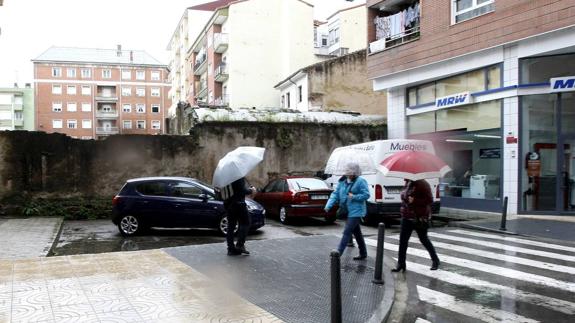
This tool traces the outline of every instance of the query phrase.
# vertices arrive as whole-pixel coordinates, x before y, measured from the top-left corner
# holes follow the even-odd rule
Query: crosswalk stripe
[[[429,289],[418,285],[417,288],[420,300],[438,307],[483,321],[491,323],[511,322],[534,323],[539,321],[531,319],[515,314],[500,310],[493,309],[476,304],[463,301],[457,299],[451,295],[446,294]]]
[[[539,261],[508,255],[476,249],[453,244],[434,241],[433,244],[435,247],[447,249],[458,252],[469,254],[486,258],[505,261],[507,262],[520,264],[537,268],[549,270],[571,274],[575,274],[575,267],[565,266]],[[420,241],[413,241],[417,243],[421,245]],[[391,237],[395,240],[400,238]]]
[[[507,268],[486,264],[480,262],[454,257],[442,254],[438,254],[438,256],[442,262],[449,263],[459,266],[489,273],[513,279],[515,279],[559,289],[571,292],[575,292],[575,284],[570,282],[562,281],[551,278]],[[415,256],[427,258],[428,256],[428,251],[414,248],[409,248],[407,253]],[[388,250],[394,251],[398,251],[398,245],[393,244],[386,242],[383,247]],[[370,239],[366,239],[366,243],[372,246],[377,246],[377,241]]]
[[[537,250],[505,245],[505,244],[498,243],[481,240],[473,239],[466,238],[457,236],[438,233],[433,232],[429,232],[428,235],[432,237],[449,240],[461,242],[474,244],[497,249],[502,249],[508,251],[517,252],[539,256],[561,260],[575,262],[575,256],[571,256],[555,253]]]
[[[432,323],[429,321],[421,318],[417,318],[415,322],[416,323]]]
[[[541,295],[527,292],[506,286],[492,283],[474,278],[468,277],[440,269],[432,272],[427,266],[412,262],[407,262],[407,270],[413,272],[451,284],[466,287],[485,292],[499,291],[503,297],[507,297],[528,303],[540,306],[570,315],[575,315],[575,303]]]
[[[450,230],[450,232],[472,236],[493,239],[502,240],[510,242],[514,242],[529,245],[565,251],[575,252],[575,248],[573,247],[566,246],[548,243],[518,238],[515,237],[503,236],[493,234],[489,234],[464,230],[457,229],[455,230]]]

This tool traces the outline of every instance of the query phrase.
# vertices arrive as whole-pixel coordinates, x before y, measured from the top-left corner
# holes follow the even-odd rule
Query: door
[[[561,171],[559,175],[560,187],[561,193],[558,197],[559,210],[563,212],[575,212],[575,129],[573,126],[575,123],[575,93],[561,93],[559,98],[561,115],[561,140],[563,147],[561,165]]]
[[[213,226],[215,219],[219,216],[218,207],[214,202],[214,197],[203,191],[203,189],[190,182],[170,182],[170,196],[172,197],[171,208],[177,223],[183,227],[197,227],[204,228]]]
[[[167,194],[167,184],[162,181],[141,182],[136,186],[136,190],[139,194],[135,197],[133,213],[140,217],[145,224],[149,226],[169,226],[172,222]]]

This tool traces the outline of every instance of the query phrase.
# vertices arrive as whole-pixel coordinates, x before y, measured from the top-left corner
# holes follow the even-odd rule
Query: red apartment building
[[[431,139],[437,152],[454,170],[441,181],[440,190],[442,207],[501,212],[503,197],[509,197],[509,213],[575,214],[575,127],[575,0],[367,0],[368,19],[368,73],[375,91],[387,91],[388,131],[390,138]]]
[[[123,50],[118,46],[116,50],[110,49],[68,48],[52,47],[33,60],[34,66],[36,118],[36,130],[51,133],[59,132],[78,139],[102,139],[113,134],[165,134],[165,114],[171,103],[168,94],[170,85],[167,81],[168,68],[143,51]]]

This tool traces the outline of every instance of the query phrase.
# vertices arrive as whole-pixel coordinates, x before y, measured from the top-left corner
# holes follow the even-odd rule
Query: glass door
[[[575,212],[575,93],[570,93],[561,93],[559,98],[561,115],[561,138],[563,149],[561,156],[561,172],[558,179],[560,186],[561,193],[558,197],[558,207],[561,212]]]

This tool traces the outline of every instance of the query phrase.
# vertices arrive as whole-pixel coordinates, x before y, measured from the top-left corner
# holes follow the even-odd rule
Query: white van
[[[400,211],[401,201],[400,194],[404,187],[404,179],[400,178],[386,177],[378,171],[376,174],[365,174],[361,176],[368,181],[370,192],[370,198],[367,202],[367,210],[368,214],[365,218],[365,222],[382,221],[388,222],[388,220],[400,217]],[[341,147],[337,148],[334,151],[342,149],[355,149],[367,153],[372,157],[374,165],[379,165],[382,161],[396,152],[409,150],[422,151],[435,154],[435,151],[432,142],[424,140],[397,139],[395,140],[381,140]],[[434,201],[432,207],[432,213],[439,213],[440,208],[439,189],[439,179],[429,179],[428,181],[434,194]],[[340,176],[329,176],[332,174],[324,174],[329,177],[325,181],[333,190],[337,186]]]

